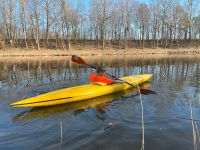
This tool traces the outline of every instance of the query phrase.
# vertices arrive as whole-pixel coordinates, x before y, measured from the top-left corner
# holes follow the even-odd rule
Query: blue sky
[[[135,0],[135,1],[143,3],[147,3],[148,4],[154,1],[152,0]],[[83,4],[84,2],[85,7],[89,8],[87,7],[90,5],[90,1],[93,1],[91,0],[82,0]],[[114,1],[116,0],[112,0]],[[122,1],[124,0],[120,0]]]
[[[142,3],[151,3],[155,0],[134,0]],[[88,5],[89,5],[90,1],[93,1],[91,0],[83,0],[84,3]],[[177,0],[177,2],[180,2],[182,3],[187,0]],[[124,0],[120,0],[122,1]],[[198,1],[199,0],[197,0],[197,1]]]

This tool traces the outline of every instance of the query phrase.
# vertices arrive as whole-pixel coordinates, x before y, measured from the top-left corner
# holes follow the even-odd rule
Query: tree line
[[[80,0],[1,0],[0,11],[0,47],[36,48],[68,49],[72,46],[80,45],[85,46],[90,45],[97,46],[103,49],[107,47],[118,48],[146,48],[175,48],[191,46],[196,47],[200,47],[200,4],[198,0],[184,0],[180,1],[176,0],[153,0],[149,3],[145,3],[138,0],[92,0],[88,1]]]

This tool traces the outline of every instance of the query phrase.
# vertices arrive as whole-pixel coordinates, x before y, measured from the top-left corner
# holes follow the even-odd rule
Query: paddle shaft
[[[138,89],[140,92],[141,93],[145,93],[145,94],[149,93],[156,94],[156,92],[148,89],[141,89],[137,87],[139,86],[136,86],[130,83],[118,78],[107,73],[105,73],[106,75],[111,76],[111,77],[116,79],[122,81],[127,84]],[[72,57],[72,61],[79,64],[85,65],[94,69],[98,69],[97,68],[93,66],[86,63],[83,59],[76,55],[73,55]]]

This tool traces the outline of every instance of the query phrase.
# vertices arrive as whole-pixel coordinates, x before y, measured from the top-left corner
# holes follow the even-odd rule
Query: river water
[[[153,74],[153,80],[141,86],[147,87],[157,92],[157,94],[143,95],[138,95],[136,90],[133,89],[88,100],[67,104],[49,107],[39,108],[13,108],[9,106],[10,103],[32,96],[64,88],[88,83],[88,75],[93,69],[75,64],[68,58],[58,58],[50,59],[46,58],[32,59],[0,59],[0,150],[17,150],[26,149],[33,150],[37,149],[50,150],[57,150],[61,149],[66,150],[96,150],[125,150],[141,149],[143,140],[145,149],[150,150],[160,149],[158,150],[181,150],[200,149],[200,139],[199,135],[200,123],[200,57],[178,56],[170,56],[168,57],[99,57],[94,59],[88,58],[84,58],[89,64],[98,65],[103,65],[108,67],[108,72],[118,77],[138,74],[143,73],[149,73]],[[143,116],[142,114],[141,99],[143,103]],[[142,125],[142,117],[144,122],[144,129]]]

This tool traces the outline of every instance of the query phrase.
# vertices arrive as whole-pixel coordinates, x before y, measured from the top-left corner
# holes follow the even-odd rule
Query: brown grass
[[[11,49],[1,50],[0,53],[0,57],[24,57],[43,56],[70,56],[74,54],[81,56],[104,56],[117,55],[115,56],[124,55],[130,55],[130,56],[134,55],[138,56],[140,55],[144,56],[151,55],[160,55],[179,54],[195,55],[200,54],[200,49],[191,48],[171,49],[160,49],[162,48],[154,49],[133,49],[135,48],[127,49],[107,49],[103,50],[95,48],[78,49],[76,48],[69,50],[56,50],[42,49],[38,50],[34,49],[18,49],[14,48],[16,49]]]

